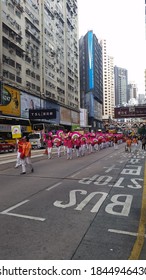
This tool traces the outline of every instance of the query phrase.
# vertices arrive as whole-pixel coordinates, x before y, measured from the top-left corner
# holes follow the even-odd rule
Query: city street
[[[0,259],[37,260],[68,260],[72,259],[77,260],[129,260],[131,253],[136,254],[135,250],[132,252],[137,236],[141,212],[141,207],[143,199],[144,171],[145,153],[140,149],[134,153],[129,154],[125,152],[125,144],[121,144],[116,151],[113,146],[79,158],[74,155],[72,160],[67,160],[63,154],[59,159],[54,152],[53,159],[48,160],[43,150],[33,151],[32,161],[34,169],[34,173],[27,172],[25,175],[20,175],[21,167],[17,169],[14,168],[15,164],[16,154],[0,154]]]

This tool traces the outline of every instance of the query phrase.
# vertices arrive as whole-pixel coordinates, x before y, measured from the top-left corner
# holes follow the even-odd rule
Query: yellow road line
[[[146,218],[146,162],[145,162],[144,179],[143,191],[142,198],[141,214],[139,224],[138,233],[137,238],[135,242],[129,258],[129,260],[138,260],[140,256],[141,251],[143,247],[145,236]]]

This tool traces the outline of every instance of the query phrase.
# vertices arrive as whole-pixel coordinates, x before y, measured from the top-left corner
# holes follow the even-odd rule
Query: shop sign
[[[29,119],[55,119],[56,117],[56,109],[43,109],[31,110],[30,108],[29,113]]]

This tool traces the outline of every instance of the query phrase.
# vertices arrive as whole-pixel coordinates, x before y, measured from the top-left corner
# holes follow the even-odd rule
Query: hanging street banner
[[[41,109],[33,110],[29,109],[29,119],[55,119],[56,117],[56,109]]]

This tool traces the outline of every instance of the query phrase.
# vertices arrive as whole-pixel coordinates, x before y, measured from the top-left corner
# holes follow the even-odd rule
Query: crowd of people
[[[141,144],[144,151],[146,148],[146,137],[144,136],[142,137],[134,135],[135,136],[125,136],[122,134],[100,133],[90,133],[82,134],[78,132],[71,132],[65,133],[62,131],[58,131],[55,135],[51,132],[43,135],[46,148],[44,153],[46,154],[48,159],[52,159],[53,153],[53,148],[56,148],[58,157],[61,157],[62,155],[66,155],[67,160],[71,159],[74,157],[79,158],[105,148],[114,146],[114,149],[118,149],[119,144],[125,142],[125,152],[131,152],[131,148],[132,146],[134,151],[135,149],[136,151],[137,145]],[[27,136],[20,138],[17,144],[17,155],[16,168],[22,165],[22,170],[21,174],[26,174],[26,166],[30,167],[29,168],[30,172],[34,172],[34,170],[31,161],[31,151],[32,147]]]
[[[109,134],[105,134],[104,137],[102,133],[96,133],[98,134],[92,133],[82,134],[75,132],[70,132],[66,134],[62,132],[58,132],[58,134],[56,135],[51,135],[51,132],[49,135],[45,135],[46,149],[46,154],[48,155],[48,159],[52,159],[52,151],[53,147],[57,147],[57,154],[59,158],[61,155],[61,147],[63,147],[63,154],[67,156],[67,160],[72,159],[73,157],[73,153],[78,157],[85,156],[85,154],[90,154],[95,151],[114,145],[114,136]],[[117,143],[123,142],[122,141],[122,135],[118,135],[117,138]]]

